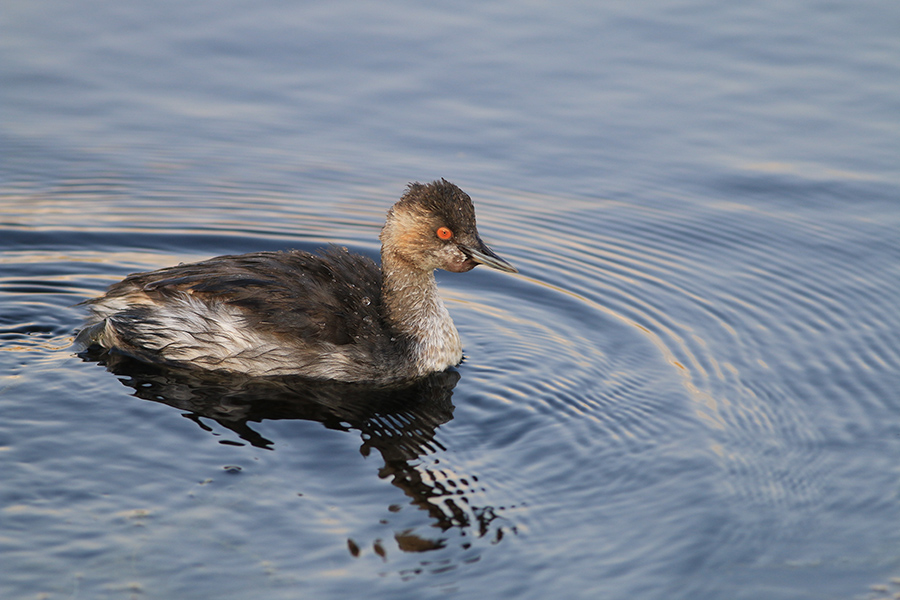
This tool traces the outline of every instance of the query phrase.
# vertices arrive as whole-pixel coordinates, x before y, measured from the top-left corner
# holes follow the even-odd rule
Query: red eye
[[[449,228],[441,226],[436,231],[437,237],[443,240],[450,240],[453,236],[453,232]]]

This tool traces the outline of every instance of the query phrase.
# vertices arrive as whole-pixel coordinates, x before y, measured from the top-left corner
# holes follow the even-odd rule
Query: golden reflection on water
[[[839,179],[857,181],[879,181],[883,178],[869,173],[824,167],[818,164],[809,162],[801,163],[793,163],[774,161],[765,162],[735,162],[735,167],[745,170],[771,174],[790,174],[814,180],[829,179]]]

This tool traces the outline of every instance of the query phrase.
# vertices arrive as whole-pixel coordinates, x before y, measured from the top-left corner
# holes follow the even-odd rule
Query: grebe
[[[478,236],[473,201],[461,189],[444,179],[427,184],[412,183],[389,211],[381,235],[381,268],[367,258],[333,246],[318,256],[303,251],[263,252],[219,257],[200,262],[131,275],[111,286],[102,297],[86,301],[91,313],[75,342],[81,349],[94,345],[150,362],[239,373],[251,376],[286,375],[350,382],[387,382],[413,379],[457,365],[463,358],[459,334],[439,295],[434,276],[435,268],[464,273],[481,264],[506,272],[518,271],[491,251]]]

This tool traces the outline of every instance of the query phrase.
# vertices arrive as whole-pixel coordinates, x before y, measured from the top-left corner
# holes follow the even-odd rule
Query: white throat
[[[404,261],[393,262],[389,258],[383,266],[383,291],[388,320],[396,330],[410,337],[413,341],[414,360],[420,374],[443,370],[462,361],[462,347],[458,332],[439,294],[433,272],[428,272],[410,267],[404,268]]]

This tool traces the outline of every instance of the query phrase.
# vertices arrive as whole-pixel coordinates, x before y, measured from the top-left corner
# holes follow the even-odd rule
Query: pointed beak
[[[505,272],[518,273],[517,269],[509,263],[494,253],[480,238],[476,238],[477,248],[470,245],[459,245],[460,249],[474,262]]]

